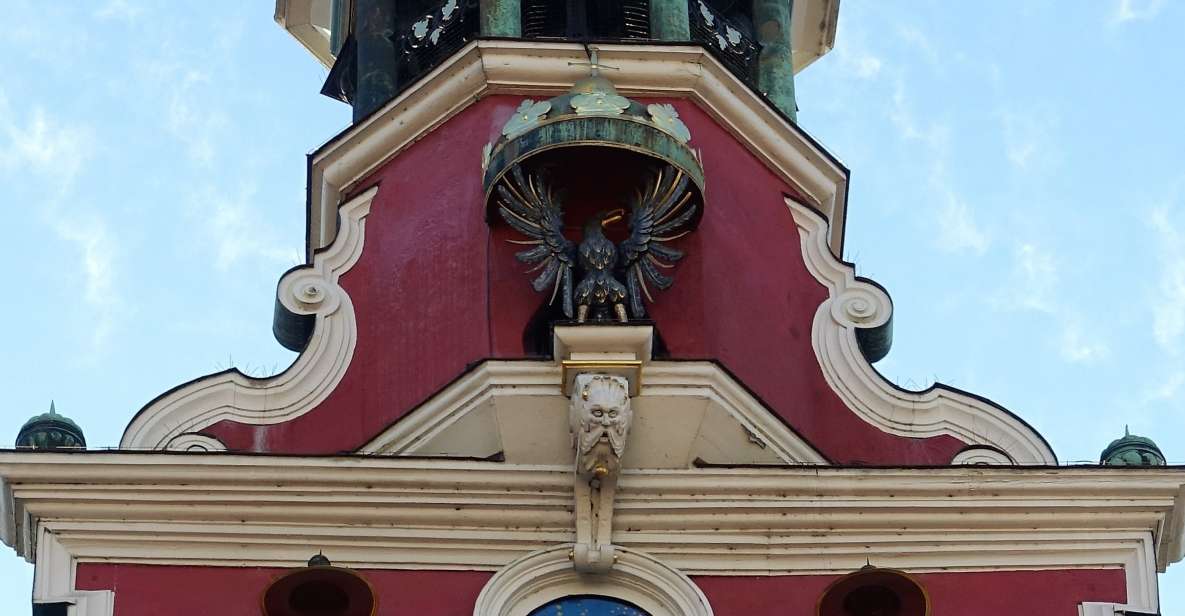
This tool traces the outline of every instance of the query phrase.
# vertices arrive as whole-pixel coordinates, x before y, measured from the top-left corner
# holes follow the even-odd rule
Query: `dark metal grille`
[[[704,0],[690,0],[689,5],[690,28],[692,40],[701,44],[706,48],[728,69],[748,84],[755,87],[757,79],[757,67],[760,50],[759,44],[747,35],[745,27],[728,19]]]
[[[562,38],[570,40],[607,40],[648,39],[650,35],[649,0],[523,0],[521,9],[523,38]]]
[[[421,76],[430,71],[458,51],[479,34],[478,0],[447,0],[395,34],[396,50],[400,55],[398,70],[398,89],[402,90]]]

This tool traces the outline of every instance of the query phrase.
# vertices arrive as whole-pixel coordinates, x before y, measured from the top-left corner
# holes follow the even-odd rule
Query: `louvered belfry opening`
[[[524,38],[558,38],[582,40],[649,39],[650,32],[649,0],[524,0],[522,4],[522,30]]]

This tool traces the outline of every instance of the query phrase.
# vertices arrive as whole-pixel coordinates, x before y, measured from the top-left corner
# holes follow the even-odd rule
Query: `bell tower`
[[[645,44],[702,44],[737,77],[761,94],[792,121],[795,117],[794,74],[827,52],[834,42],[839,0],[453,0],[277,0],[276,19],[321,62],[332,69],[322,92],[353,106],[355,122],[366,117],[467,44],[479,38],[517,38],[541,41],[587,43],[618,41]]]

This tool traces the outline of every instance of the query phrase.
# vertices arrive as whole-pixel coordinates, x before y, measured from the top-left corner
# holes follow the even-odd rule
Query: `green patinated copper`
[[[668,163],[683,171],[690,179],[698,196],[703,194],[704,178],[702,165],[687,142],[691,138],[674,107],[660,109],[658,115],[647,106],[620,96],[611,82],[599,74],[600,67],[594,54],[590,60],[591,75],[577,82],[568,93],[545,101],[524,100],[504,129],[502,137],[488,145],[485,156],[483,183],[488,204],[495,185],[514,167],[541,153],[562,148],[595,147],[632,151],[646,157]],[[586,100],[590,96],[600,97],[613,104],[593,104]]]
[[[753,16],[761,51],[758,63],[758,88],[776,107],[792,120],[796,120],[796,109],[791,34],[791,20],[792,0],[753,0]]]
[[[46,449],[73,448],[85,448],[86,444],[82,430],[75,422],[64,416],[57,414],[52,401],[49,412],[32,417],[21,427],[14,445],[19,448]]]
[[[344,43],[349,34],[348,25],[350,21],[349,8],[347,0],[331,0],[331,6],[330,52],[335,56],[339,54]]]
[[[559,148],[582,147],[604,147],[628,150],[670,163],[688,174],[700,193],[704,184],[703,169],[690,148],[668,133],[641,119],[647,113],[645,108],[635,103],[625,114],[610,116],[588,115],[566,115],[554,120],[546,121],[510,140],[501,142],[494,147],[484,177],[487,199],[497,182],[515,166],[538,154]],[[553,100],[553,107],[568,106],[568,96]]]
[[[690,39],[690,26],[688,10],[688,0],[650,0],[650,22],[652,38],[665,41],[686,41]]]
[[[506,37],[520,37],[522,33],[521,24],[521,0],[480,0],[480,31],[483,36]]]
[[[1155,443],[1149,438],[1130,434],[1126,428],[1124,437],[1115,440],[1103,451],[1100,457],[1100,464],[1108,466],[1164,466],[1166,462],[1164,455]]]
[[[354,0],[354,29],[357,54],[357,85],[353,108],[353,121],[357,122],[368,116],[392,98],[397,91],[397,50],[393,41],[396,27],[395,0]]]

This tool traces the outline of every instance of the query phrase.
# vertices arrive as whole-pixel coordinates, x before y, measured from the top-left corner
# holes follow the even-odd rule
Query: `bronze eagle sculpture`
[[[582,323],[590,319],[628,321],[631,314],[636,318],[645,318],[643,297],[652,302],[649,284],[665,290],[672,285],[673,279],[659,270],[672,268],[684,253],[666,244],[690,232],[685,229],[694,218],[699,206],[691,201],[694,193],[688,190],[689,176],[670,165],[664,165],[632,199],[628,237],[618,247],[604,235],[604,227],[623,218],[625,213],[622,209],[598,212],[584,224],[582,241],[578,246],[563,234],[564,213],[561,201],[544,179],[535,174],[525,174],[519,166],[497,186],[500,214],[509,226],[531,239],[510,242],[534,246],[515,254],[518,261],[535,265],[529,272],[542,270],[531,283],[538,293],[551,288],[550,305],[559,297],[565,315]],[[574,278],[578,272],[581,278],[574,286]]]

